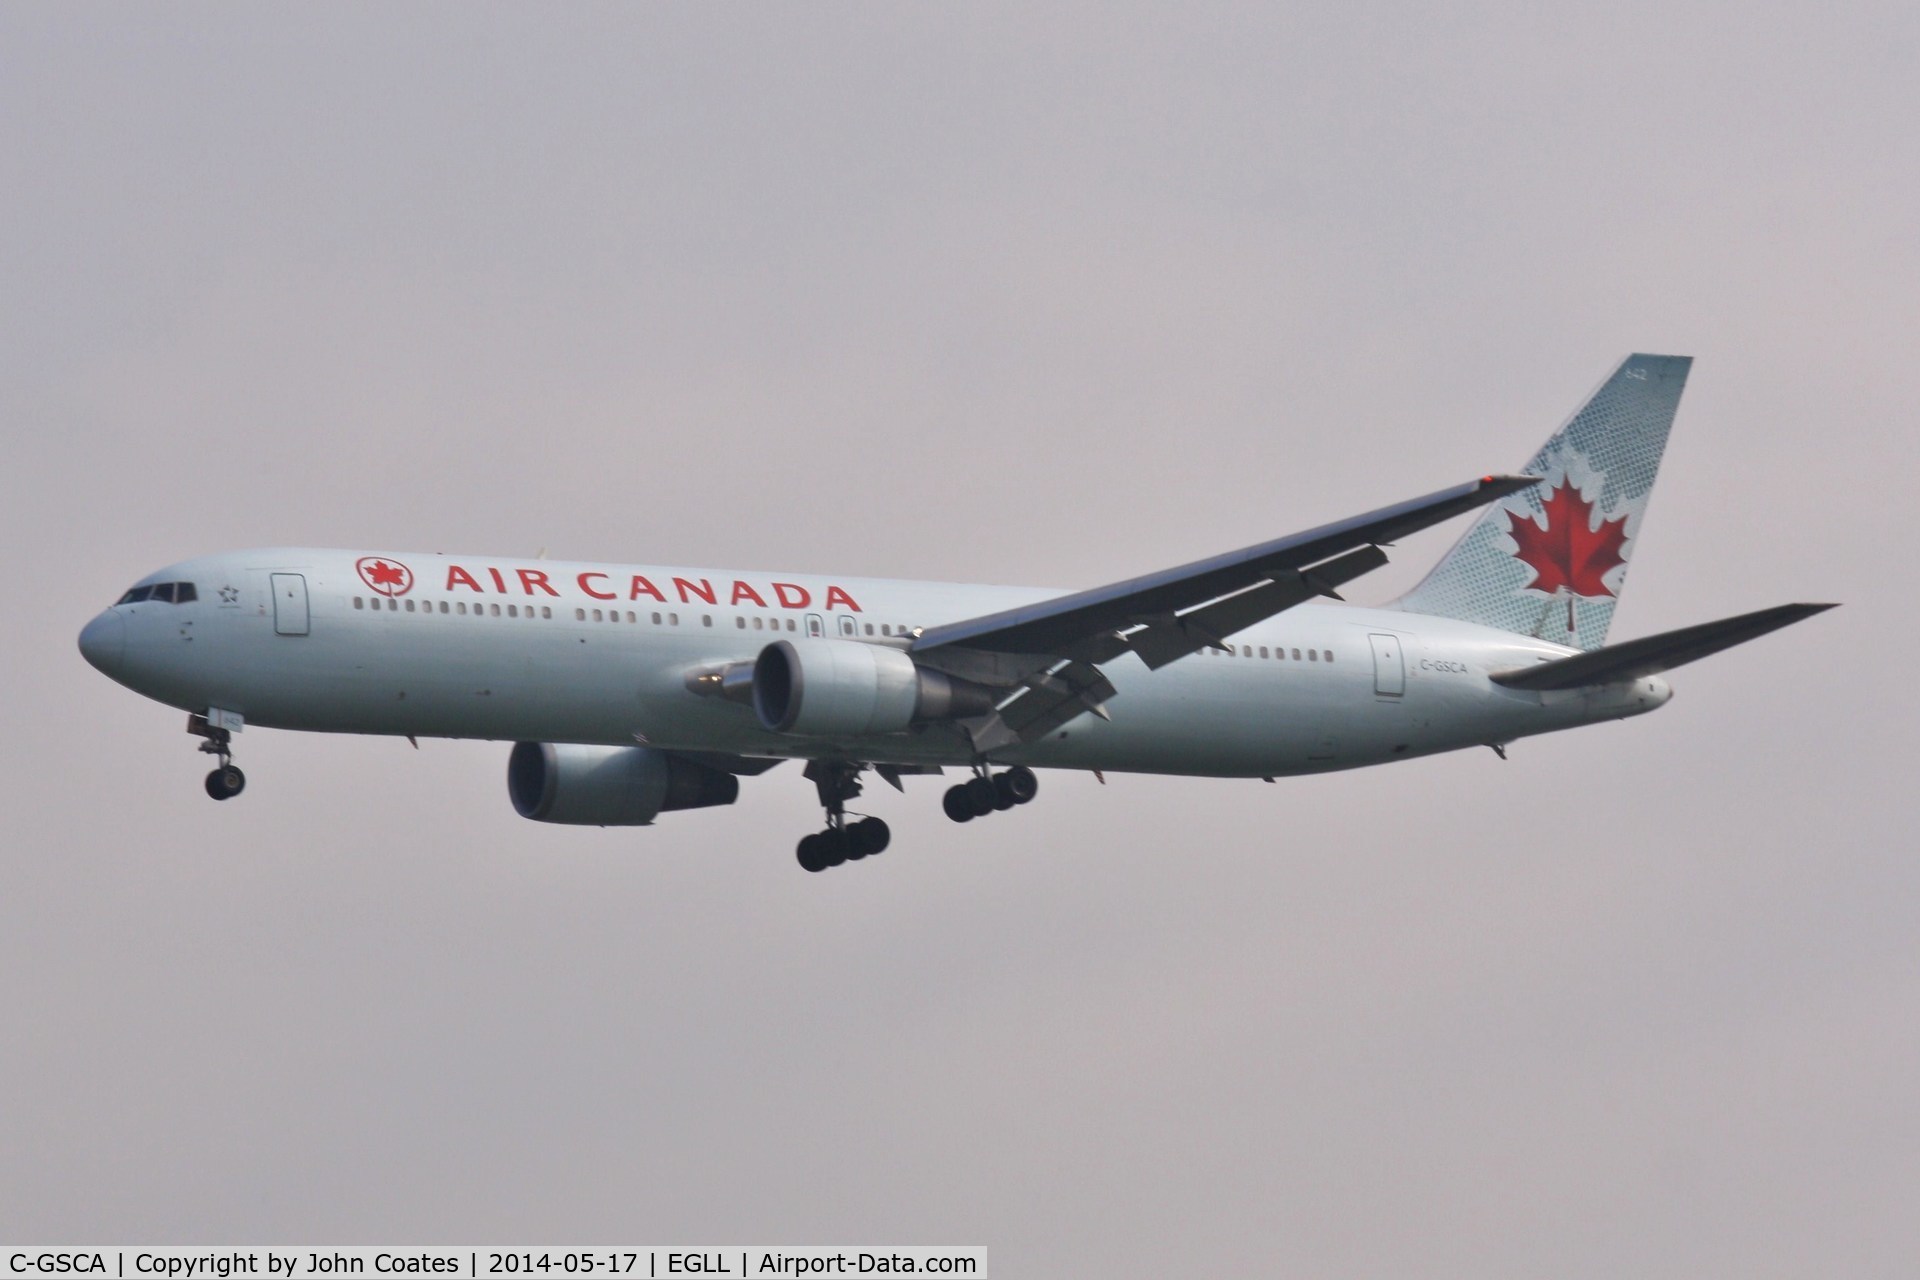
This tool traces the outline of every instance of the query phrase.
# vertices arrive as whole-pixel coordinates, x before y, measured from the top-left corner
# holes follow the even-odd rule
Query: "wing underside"
[[[961,722],[981,754],[1042,737],[1089,710],[1097,714],[1116,691],[1099,666],[1133,652],[1151,669],[1158,669],[1207,647],[1222,647],[1226,637],[1317,596],[1338,597],[1337,588],[1388,561],[1381,546],[1538,482],[1530,476],[1492,476],[1321,527],[1119,583],[926,630],[910,649],[920,664],[1005,692],[993,712]]]

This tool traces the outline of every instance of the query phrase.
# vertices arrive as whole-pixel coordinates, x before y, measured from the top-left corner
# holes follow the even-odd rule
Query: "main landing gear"
[[[828,819],[825,830],[805,836],[799,842],[795,853],[801,867],[812,873],[882,853],[890,843],[890,827],[878,817],[849,820],[845,805],[863,792],[859,777],[865,766],[853,762],[815,760],[807,766],[806,776],[814,782]],[[1038,780],[1032,769],[1016,765],[995,775],[982,763],[974,767],[976,776],[947,790],[943,803],[946,814],[958,823],[1030,802],[1038,792]],[[896,776],[883,767],[880,772],[892,782]]]
[[[245,774],[231,760],[231,730],[212,726],[205,717],[198,714],[190,714],[187,730],[190,734],[206,739],[199,748],[200,752],[217,755],[219,765],[205,778],[205,790],[212,799],[223,801],[239,795],[246,785]]]
[[[943,809],[951,820],[961,823],[1030,802],[1037,795],[1038,783],[1035,773],[1025,766],[1015,766],[1000,773],[989,775],[983,766],[974,778],[949,788],[943,798]]]
[[[810,872],[817,872],[881,853],[889,846],[891,835],[889,826],[878,817],[867,817],[849,822],[845,809],[846,802],[859,796],[863,789],[859,779],[862,766],[845,762],[814,761],[807,767],[806,776],[814,782],[827,816],[827,828],[823,831],[805,836],[798,843],[796,854],[800,866]]]

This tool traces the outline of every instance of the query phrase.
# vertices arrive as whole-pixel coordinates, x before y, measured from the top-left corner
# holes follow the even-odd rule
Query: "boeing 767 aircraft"
[[[945,814],[962,823],[1033,800],[1040,768],[1262,778],[1354,768],[1519,738],[1652,711],[1671,697],[1661,673],[1832,607],[1795,603],[1612,645],[1604,644],[1691,358],[1631,355],[1516,476],[1493,475],[1318,528],[1108,586],[1076,592],[782,573],[291,548],[228,552],[188,560],[148,575],[82,630],[78,645],[89,663],[125,686],[189,713],[187,728],[218,761],[205,786],[215,800],[239,795],[246,780],[232,760],[233,736],[247,724],[308,731],[509,740],[508,795],[521,816],[557,824],[648,825],[662,812],[732,804],[742,778],[800,759],[826,813],[825,829],[799,840],[799,865],[812,872],[883,852],[891,836],[883,820],[847,815],[867,769],[889,782],[953,768],[969,778],[945,790]],[[1339,604],[1338,588],[1387,561],[1384,545],[1482,506],[1487,508],[1417,587],[1382,608]]]

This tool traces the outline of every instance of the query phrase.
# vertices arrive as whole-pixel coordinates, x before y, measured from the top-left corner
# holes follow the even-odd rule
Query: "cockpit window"
[[[198,601],[195,584],[188,582],[142,585],[129,589],[115,604],[129,604],[150,601],[177,603],[186,603]]]

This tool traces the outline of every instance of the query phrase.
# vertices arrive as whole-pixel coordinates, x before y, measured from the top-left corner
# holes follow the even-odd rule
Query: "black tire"
[[[958,824],[970,821],[975,815],[964,785],[956,785],[948,789],[943,796],[943,810],[950,819]]]
[[[819,834],[818,838],[825,853],[826,865],[830,867],[839,867],[849,860],[851,842],[844,829],[836,830],[831,828]]]
[[[987,778],[976,777],[963,784],[965,796],[974,816],[985,816],[995,811],[998,800],[998,794],[992,781]]]
[[[890,829],[884,821],[875,817],[869,817],[855,824],[849,831],[862,857],[877,856],[889,846],[891,837]]]
[[[1005,811],[1014,807],[1018,802],[1005,773],[1001,773],[992,779],[995,795],[994,810]]]
[[[239,768],[229,765],[214,769],[208,774],[205,781],[206,792],[213,799],[223,801],[239,795],[245,786],[245,775]]]
[[[1025,804],[1036,798],[1038,787],[1038,780],[1033,770],[1024,766],[1014,766],[1001,775],[1017,804]]]
[[[802,838],[798,843],[796,854],[800,866],[811,874],[825,870],[829,864],[824,857],[824,851],[821,847],[821,835],[811,834]]]

